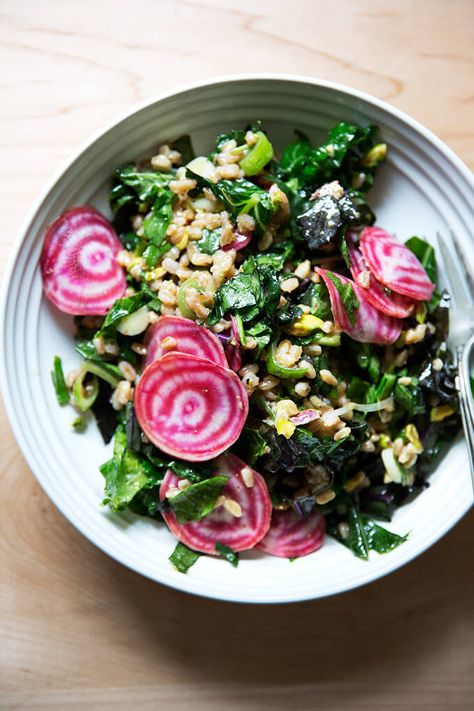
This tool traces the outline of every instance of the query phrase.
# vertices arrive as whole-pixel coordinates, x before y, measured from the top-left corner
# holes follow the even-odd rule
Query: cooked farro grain
[[[249,467],[244,467],[241,471],[241,476],[244,483],[247,488],[251,488],[254,486],[255,480],[254,482],[254,477],[252,469]]]
[[[288,367],[294,366],[302,355],[302,347],[297,345],[293,345],[290,340],[286,339],[278,344],[275,354],[275,359],[281,366]]]
[[[150,161],[151,165],[154,170],[166,172],[170,171],[172,166],[171,161],[165,154],[159,154],[152,157]]]
[[[306,346],[304,346],[303,350],[306,355],[313,356],[320,356],[322,353],[322,349],[320,345],[315,343],[314,344],[310,344]]]
[[[306,377],[310,379],[315,379],[316,377],[316,371],[313,365],[310,361],[303,359],[298,363],[298,367],[305,368],[306,368]]]
[[[357,281],[359,285],[363,288],[368,289],[370,286],[370,272],[366,270],[364,270],[359,273],[357,277]]]
[[[319,372],[319,376],[322,381],[327,384],[331,386],[335,387],[339,384],[337,379],[331,371],[327,369],[321,369]]]
[[[309,394],[310,390],[310,386],[311,387],[309,383],[304,381],[299,381],[295,386],[295,393],[301,397],[305,397]]]
[[[243,173],[239,167],[237,163],[228,162],[227,164],[221,165],[218,167],[216,171],[219,178],[220,179],[232,180],[237,178],[242,177]]]
[[[267,391],[271,390],[279,385],[280,383],[279,379],[274,376],[270,375],[265,375],[261,380],[258,387],[263,391]]]
[[[237,217],[237,225],[238,231],[244,233],[248,232],[252,232],[255,228],[255,222],[254,218],[250,215],[245,213],[241,214]]]
[[[145,344],[137,342],[134,342],[131,346],[132,350],[139,355],[144,356],[147,352],[147,348]]]
[[[183,195],[187,193],[195,188],[197,184],[195,180],[191,179],[184,178],[179,180],[173,180],[169,183],[171,191],[178,195]]]
[[[171,280],[167,280],[162,283],[158,291],[158,297],[164,306],[175,306],[177,302],[177,298],[178,288],[176,284]]]
[[[410,345],[421,342],[425,338],[427,328],[426,324],[418,324],[416,327],[408,329],[405,336],[405,344]]]
[[[299,284],[299,283],[298,279],[294,277],[290,277],[280,282],[280,287],[283,292],[291,293],[291,292],[296,290],[298,288]]]
[[[308,278],[311,270],[311,263],[309,259],[307,259],[300,263],[294,271],[295,276],[301,279]]]
[[[316,502],[320,505],[324,505],[328,503],[336,497],[336,493],[331,489],[328,489],[316,495]]]
[[[135,368],[127,361],[119,361],[118,366],[125,379],[131,382],[134,382],[137,376]]]
[[[334,439],[335,441],[339,441],[347,437],[351,434],[351,429],[348,427],[344,427],[340,429],[334,434],[333,440]]]
[[[239,503],[233,499],[225,496],[225,500],[223,506],[233,517],[238,518],[242,517],[242,509]]]

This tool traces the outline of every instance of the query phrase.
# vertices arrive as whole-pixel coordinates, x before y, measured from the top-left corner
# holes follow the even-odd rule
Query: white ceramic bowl
[[[88,142],[47,188],[26,223],[13,252],[3,283],[1,340],[3,393],[13,429],[32,471],[57,507],[88,539],[118,561],[156,581],[199,595],[240,602],[286,602],[327,596],[365,584],[401,566],[429,547],[456,523],[472,504],[472,491],[464,442],[456,441],[430,480],[431,487],[412,503],[397,512],[390,528],[401,533],[412,532],[407,543],[385,556],[372,555],[369,562],[362,562],[330,538],[319,552],[293,562],[252,553],[244,554],[237,570],[224,561],[202,557],[186,576],[175,571],[167,560],[176,542],[164,526],[129,514],[115,515],[100,506],[103,481],[97,467],[108,455],[94,426],[80,436],[71,429],[72,411],[58,407],[49,376],[54,354],[61,354],[66,370],[79,362],[74,350],[72,319],[60,314],[43,298],[38,259],[46,226],[68,206],[92,203],[108,214],[107,191],[112,170],[121,162],[150,155],[158,143],[190,132],[197,152],[208,152],[216,133],[261,118],[278,147],[291,140],[295,126],[317,140],[338,120],[378,124],[389,149],[389,158],[379,175],[369,201],[375,208],[379,223],[404,239],[414,234],[431,238],[437,230],[445,234],[452,228],[472,253],[474,180],[465,165],[434,135],[406,115],[374,98],[338,85],[302,77],[261,75],[226,78],[195,85],[160,96],[115,122]]]

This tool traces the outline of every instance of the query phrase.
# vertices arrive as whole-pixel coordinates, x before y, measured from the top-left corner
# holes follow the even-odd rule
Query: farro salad
[[[218,136],[210,155],[195,157],[189,136],[162,146],[150,159],[117,167],[110,192],[111,222],[90,205],[67,210],[48,228],[40,260],[45,294],[62,311],[75,316],[80,366],[64,376],[60,357],[55,357],[52,376],[59,405],[71,404],[77,412],[71,426],[82,432],[94,417],[106,444],[113,438],[113,454],[100,468],[105,481],[105,503],[115,512],[126,510],[163,522],[179,541],[170,559],[179,572],[186,572],[201,554],[220,556],[237,566],[239,552],[255,548],[267,554],[294,559],[320,549],[327,534],[362,558],[394,549],[407,539],[380,526],[380,521],[390,521],[394,511],[427,487],[429,473],[460,426],[452,360],[446,347],[449,295],[438,288],[435,249],[418,236],[402,242],[378,225],[366,198],[388,149],[377,137],[377,129],[340,122],[330,131],[325,142],[314,147],[301,132],[278,156],[260,123]]]

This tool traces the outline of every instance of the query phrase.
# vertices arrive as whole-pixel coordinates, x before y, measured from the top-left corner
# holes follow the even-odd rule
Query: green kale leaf
[[[238,554],[233,549],[226,545],[218,542],[215,546],[215,550],[227,560],[232,566],[236,567],[238,566],[239,558]]]
[[[195,242],[196,247],[203,253],[210,255],[214,254],[220,247],[220,241],[222,232],[222,228],[217,228],[213,230],[205,229],[202,232],[202,236],[199,240]]]
[[[211,325],[217,323],[227,312],[240,317],[244,323],[266,314],[272,314],[278,306],[281,292],[278,278],[275,271],[269,266],[260,266],[254,257],[250,257],[242,266],[239,273],[223,284],[216,293],[213,307],[207,321]]]
[[[233,220],[242,214],[249,214],[254,218],[257,232],[262,233],[272,217],[280,208],[278,200],[272,198],[271,194],[248,180],[241,178],[234,180],[221,180],[215,183],[195,173],[188,168],[187,173],[190,177],[196,180],[198,187],[206,187],[221,201]]]
[[[130,195],[136,197],[142,203],[153,203],[157,197],[165,191],[169,191],[169,184],[173,177],[172,173],[165,173],[154,171],[140,171],[133,165],[127,165],[116,170],[114,174],[115,186],[120,185],[130,188]],[[117,204],[113,187],[111,194],[111,202],[113,210]]]
[[[347,535],[341,537],[341,531],[339,526],[334,519],[330,517],[328,528],[328,532],[340,542],[348,548],[358,557],[364,560],[368,559],[370,550],[373,550],[380,554],[388,552],[394,549],[407,540],[408,534],[403,536],[393,533],[376,524],[373,520],[364,515],[361,515],[355,506],[349,505],[343,521],[348,527]]]
[[[215,476],[187,487],[174,496],[168,499],[169,504],[173,510],[179,523],[185,523],[199,520],[210,513],[214,508],[217,499],[228,480],[228,477],[222,476]]]
[[[319,185],[338,178],[347,187],[351,187],[356,179],[358,188],[365,191],[372,185],[374,170],[385,154],[381,146],[376,155],[369,152],[375,147],[376,130],[373,126],[363,127],[341,121],[331,129],[325,142],[316,147],[311,148],[307,139],[301,136],[286,148],[282,155],[278,172],[279,177],[290,183],[295,190],[308,184]]]
[[[175,199],[175,195],[168,189],[162,192],[156,199],[153,205],[151,212],[145,219],[143,223],[144,236],[149,241],[143,253],[143,257],[147,262],[150,267],[154,267],[158,262],[171,247],[171,243],[166,240],[166,233],[173,216],[173,206]]]
[[[354,327],[357,317],[357,313],[360,306],[360,303],[354,290],[350,282],[342,282],[333,272],[328,272],[328,276],[335,286],[338,292],[350,323]]]
[[[416,236],[412,236],[405,244],[416,256],[424,268],[429,278],[433,283],[437,283],[437,268],[435,251],[433,247],[424,240]]]
[[[200,554],[192,550],[179,541],[169,559],[179,573],[180,572],[186,574],[191,566],[197,561],[200,556]]]
[[[117,327],[122,319],[135,312],[150,301],[149,295],[144,292],[139,292],[128,297],[117,299],[107,314],[99,332],[98,333],[106,337],[113,337],[116,333]]]
[[[127,436],[124,426],[118,426],[114,442],[114,456],[99,468],[105,479],[105,497],[103,503],[108,504],[113,511],[119,511],[125,509],[141,489],[157,486],[162,481],[162,476],[145,457],[128,448],[127,443]]]

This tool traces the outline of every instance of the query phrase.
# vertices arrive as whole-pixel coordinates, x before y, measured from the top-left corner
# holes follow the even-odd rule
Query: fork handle
[[[470,379],[470,359],[474,344],[474,333],[463,347],[462,345],[458,351],[458,375],[456,384],[459,396],[461,413],[468,451],[472,481],[474,486],[474,399]]]

